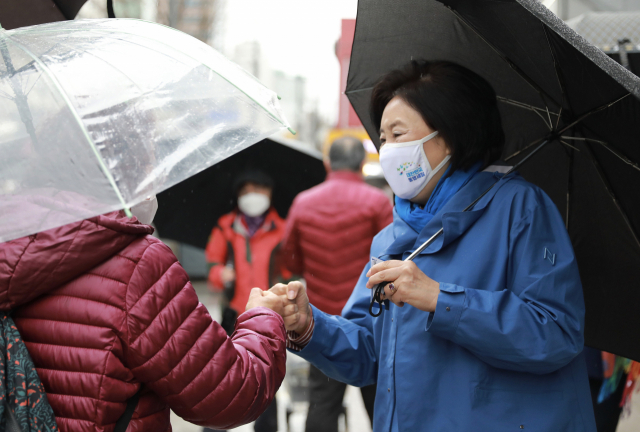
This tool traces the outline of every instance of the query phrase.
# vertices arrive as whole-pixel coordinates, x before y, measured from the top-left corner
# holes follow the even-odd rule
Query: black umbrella
[[[640,79],[585,41],[536,0],[406,0],[400,3],[381,0],[360,0],[346,93],[374,142],[380,144],[368,114],[371,89],[380,76],[404,65],[412,58],[453,60],[475,71],[492,83],[499,97],[507,142],[503,158],[513,164],[521,161],[542,143],[547,143],[519,169],[522,175],[545,190],[554,201],[563,215],[578,258],[586,303],[586,343],[591,346],[640,360],[640,314],[637,309],[640,304],[640,204],[637,191],[640,184],[640,140]]]
[[[73,20],[87,0],[4,0],[0,2],[0,23],[6,30],[27,26],[65,20]],[[105,0],[107,4],[107,8],[109,17],[114,17],[112,0]]]
[[[273,204],[281,217],[285,218],[293,201],[297,194],[322,182],[326,175],[321,154],[292,140],[270,137],[242,151],[161,193],[158,197],[159,208],[154,223],[162,237],[179,241],[201,248],[205,247],[209,236],[219,217],[233,210],[236,200],[232,186],[237,175],[247,169],[258,169],[270,175],[274,181]]]

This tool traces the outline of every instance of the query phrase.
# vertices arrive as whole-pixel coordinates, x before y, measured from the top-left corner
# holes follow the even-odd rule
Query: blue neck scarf
[[[449,166],[442,177],[437,184],[428,201],[422,209],[416,204],[408,200],[395,197],[395,208],[398,215],[405,222],[415,231],[419,233],[438,212],[476,173],[480,171],[481,165],[480,161],[466,171],[458,170],[447,176],[452,166]]]

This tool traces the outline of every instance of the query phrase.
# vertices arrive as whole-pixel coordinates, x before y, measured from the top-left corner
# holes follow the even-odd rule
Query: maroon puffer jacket
[[[127,400],[144,387],[128,431],[171,431],[169,408],[188,421],[205,426],[227,428],[252,421],[269,405],[285,374],[285,330],[280,316],[265,308],[256,308],[240,315],[234,336],[230,339],[199,302],[185,272],[167,246],[149,235],[153,229],[127,217],[122,212],[115,212],[0,244],[0,310],[13,309],[15,321],[37,368],[61,431],[112,431],[116,421],[124,412]]]
[[[391,202],[382,191],[366,184],[358,173],[346,171],[330,172],[325,182],[298,195],[289,212],[283,245],[283,261],[292,272],[303,275],[307,283],[310,302],[321,310],[330,314],[339,315],[350,296],[363,269],[369,259],[370,248],[373,237],[393,220]]]

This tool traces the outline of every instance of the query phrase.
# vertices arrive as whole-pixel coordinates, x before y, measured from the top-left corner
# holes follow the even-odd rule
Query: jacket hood
[[[72,280],[113,256],[139,237],[153,233],[153,227],[142,224],[134,218],[127,218],[123,211],[117,211],[62,226],[0,244],[0,310],[9,310],[26,303]]]

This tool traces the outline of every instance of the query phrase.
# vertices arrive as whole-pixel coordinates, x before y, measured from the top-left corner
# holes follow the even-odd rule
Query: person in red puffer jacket
[[[231,331],[236,314],[243,310],[252,288],[257,287],[267,290],[274,284],[290,278],[291,274],[282,263],[280,245],[286,224],[271,204],[274,185],[272,178],[260,170],[251,169],[240,173],[234,181],[233,188],[237,198],[237,208],[219,218],[211,233],[205,251],[205,257],[210,268],[208,279],[211,288],[215,291],[224,290],[232,313],[223,312],[223,328]]]
[[[335,141],[330,148],[329,161],[325,166],[329,174],[325,182],[298,195],[289,211],[283,244],[283,261],[290,271],[296,274],[302,274],[306,282],[310,302],[326,313],[340,315],[356,284],[363,268],[369,260],[369,253],[373,237],[383,228],[393,221],[392,208],[389,198],[380,190],[368,185],[363,181],[361,173],[365,152],[361,141],[350,137],[343,137]],[[345,384],[329,378],[312,364],[309,375],[310,387],[309,393],[310,405],[305,431],[337,431],[343,396],[346,388]],[[376,385],[362,388],[362,396],[370,418],[372,420]]]
[[[283,303],[257,289],[252,292],[246,311],[238,317],[235,333],[229,338],[200,303],[186,273],[168,247],[151,235],[153,228],[119,212],[113,212],[0,244],[0,310],[13,310],[13,318],[32,358],[62,432],[113,431],[115,423],[123,415],[128,400],[140,391],[139,400],[127,431],[171,431],[170,409],[189,422],[208,427],[229,428],[255,420],[270,404],[285,375],[285,331],[282,319],[276,312]]]

